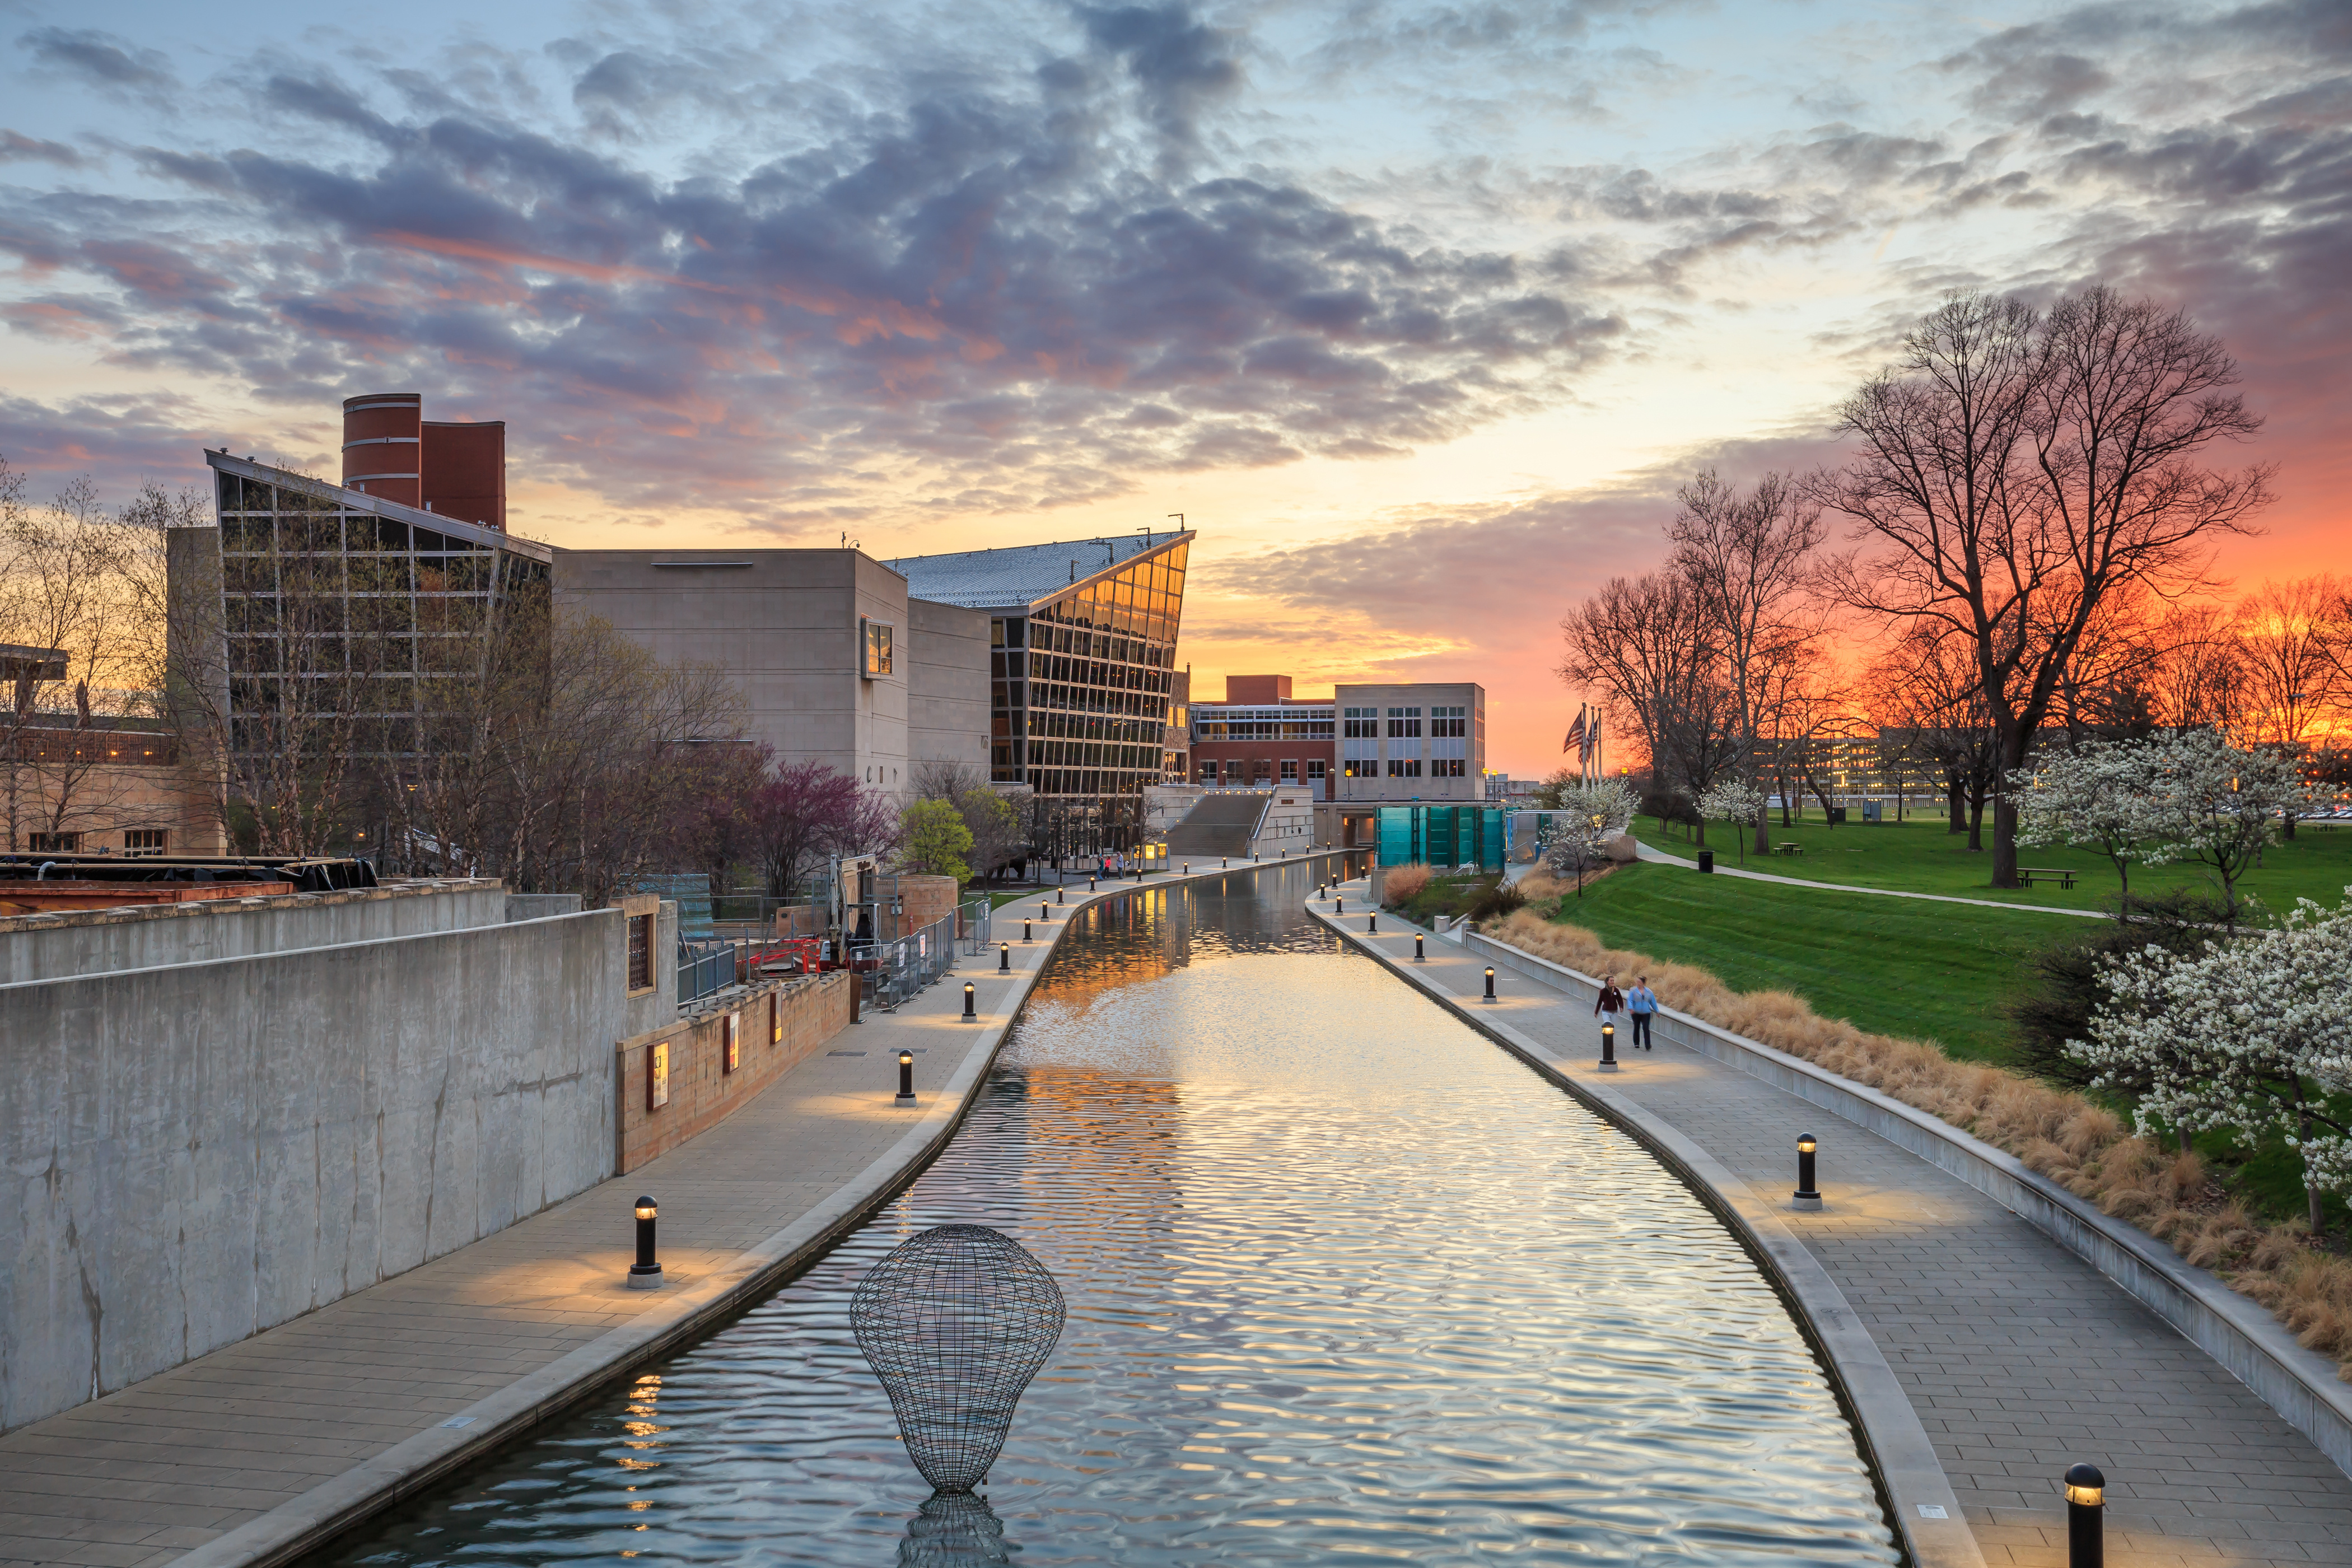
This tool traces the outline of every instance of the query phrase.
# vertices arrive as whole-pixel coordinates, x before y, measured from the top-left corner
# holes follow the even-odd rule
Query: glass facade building
[[[200,629],[220,652],[231,745],[240,752],[261,752],[280,742],[287,723],[321,717],[345,723],[354,752],[382,755],[414,751],[420,684],[475,666],[492,609],[505,598],[547,592],[553,551],[541,543],[276,468],[207,452],[214,471],[218,520],[218,604],[176,605],[184,625]]]
[[[991,774],[996,784],[1023,784],[1045,799],[1140,801],[1143,785],[1161,781],[1168,763],[1167,732],[1180,706],[1175,657],[1190,542],[1189,533],[1085,541],[893,561],[915,597],[991,611]]]

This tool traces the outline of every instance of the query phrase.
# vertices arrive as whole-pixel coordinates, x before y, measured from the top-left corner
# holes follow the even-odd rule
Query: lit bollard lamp
[[[912,1082],[913,1059],[911,1051],[902,1049],[898,1055],[898,1089],[893,1103],[899,1106],[912,1106],[917,1102]]]
[[[2104,1568],[2103,1521],[2104,1508],[2104,1476],[2098,1468],[2088,1463],[2076,1463],[2068,1468],[2064,1476],[2064,1491],[2068,1506],[2068,1568]]]
[[[1055,904],[1060,905],[1066,903],[1066,898],[1063,889],[1057,887],[1056,892]]]
[[[1601,1049],[1598,1066],[1599,1070],[1612,1072],[1618,1070],[1619,1067],[1614,1052],[1615,1025],[1612,1022],[1604,1022],[1601,1030]]]
[[[641,1196],[635,1205],[636,1258],[626,1278],[627,1288],[642,1289],[660,1288],[664,1282],[663,1272],[656,1258],[656,1206],[651,1196]]]
[[[1491,966],[1486,966],[1484,972],[1485,991],[1482,1001],[1492,1004],[1497,1000],[1496,990],[1496,970]]]
[[[1024,935],[1023,940],[1025,945],[1033,942],[1032,929],[1032,921],[1024,918],[1023,924]]]
[[[1414,962],[1423,962],[1425,957],[1423,947],[1423,935],[1416,932],[1414,939]]]
[[[1334,895],[1334,916],[1344,914],[1344,897]]]
[[[1097,879],[1094,877],[1089,877],[1089,893],[1094,892],[1097,890]]]
[[[1377,917],[1376,912],[1367,916],[1367,934],[1376,934],[1376,926]]]
[[[975,1001],[975,988],[973,983],[966,982],[963,986],[963,1001],[962,1022],[976,1022]]]
[[[1010,973],[1009,942],[1000,944],[1000,973]]]
[[[1816,1185],[1817,1140],[1809,1132],[1801,1135],[1798,1143],[1798,1187],[1792,1195],[1790,1207],[1799,1210],[1820,1210],[1824,1202]]]
[[[1052,917],[1050,905],[1041,900],[1039,918],[1037,917],[1040,921],[1050,921]]]

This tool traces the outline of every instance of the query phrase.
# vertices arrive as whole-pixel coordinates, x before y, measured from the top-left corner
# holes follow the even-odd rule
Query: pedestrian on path
[[[1601,1017],[1604,1025],[1613,1026],[1618,1013],[1625,1009],[1624,994],[1615,986],[1612,976],[1604,976],[1601,989],[1595,1005],[1594,1014]]]
[[[1646,974],[1637,977],[1637,984],[1627,994],[1627,1004],[1633,1025],[1633,1047],[1648,1051],[1652,1047],[1652,1019],[1658,1006],[1656,994],[1648,986]]]

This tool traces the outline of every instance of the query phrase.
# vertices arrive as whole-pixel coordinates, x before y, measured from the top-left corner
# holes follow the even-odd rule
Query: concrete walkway
[[[1801,879],[1726,866],[1718,860],[1712,874],[1827,891],[1856,893],[1998,909],[2105,920],[2111,918],[2105,911],[1983,900]],[[1638,859],[1696,870],[1697,861],[1671,855],[1635,840]]]
[[[1512,972],[1497,973],[1498,1003],[1481,1004],[1484,963],[1449,942],[1428,941],[1424,963],[1411,963],[1413,928],[1383,915],[1379,936],[1362,935],[1360,881],[1347,886],[1349,940],[1379,952],[1475,1019],[1500,1024],[1547,1048],[1570,1078],[1628,1099],[1696,1143],[1769,1205],[1835,1283],[1908,1394],[1989,1564],[2059,1568],[2067,1561],[2059,1476],[2077,1459],[2099,1464],[2108,1479],[2107,1561],[2116,1568],[2227,1564],[2352,1563],[2352,1480],[2223,1368],[2074,1254],[1958,1179],[1831,1113],[1706,1058],[1663,1042],[1612,1075],[1597,1071],[1598,1024],[1588,1005]],[[1788,1212],[1796,1135],[1819,1135],[1822,1211]]]
[[[598,1386],[692,1339],[815,1254],[914,1173],[949,1135],[1068,920],[1094,899],[1073,888],[1030,945],[1018,941],[1020,916],[1037,913],[1034,897],[999,916],[996,932],[1012,935],[1013,973],[977,957],[895,1014],[868,1013],[721,1125],[646,1165],[395,1279],[102,1399],[0,1436],[0,1564],[70,1563],[139,1568],[181,1560],[184,1568],[235,1568],[287,1562],[397,1497],[412,1494]],[[623,1282],[634,1255],[633,1200],[641,1193],[656,1197],[665,1289],[633,1292]],[[896,1054],[915,1050],[916,1109],[895,1107]],[[975,984],[979,1025],[959,1022],[964,981]],[[1094,897],[1113,898],[1136,884],[1116,883]]]

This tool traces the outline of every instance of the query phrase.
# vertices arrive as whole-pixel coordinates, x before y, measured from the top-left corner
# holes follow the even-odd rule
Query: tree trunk
[[[1958,834],[1967,831],[1967,817],[1963,788],[1958,775],[1948,773],[1947,788],[1948,816],[1948,834]]]
[[[1769,811],[1759,805],[1754,819],[1754,847],[1759,854],[1767,854],[1769,850]]]
[[[2002,788],[1994,799],[1994,858],[1991,886],[2008,889],[2019,887],[2017,835],[2018,815],[2013,798]],[[2000,761],[1997,780],[2005,780],[2021,766],[2032,731],[2013,721],[1998,726]]]
[[[1972,794],[1969,801],[1968,835],[1967,848],[1972,852],[1980,852],[1984,847],[1981,830],[1985,796],[1980,794]]]
[[[2320,1187],[2307,1181],[2305,1186],[2309,1224],[2312,1236],[2316,1239],[2325,1236],[2323,1196]],[[2300,1117],[2300,1131],[2302,1140],[2307,1144],[2312,1137],[2312,1118],[2306,1110]]]

